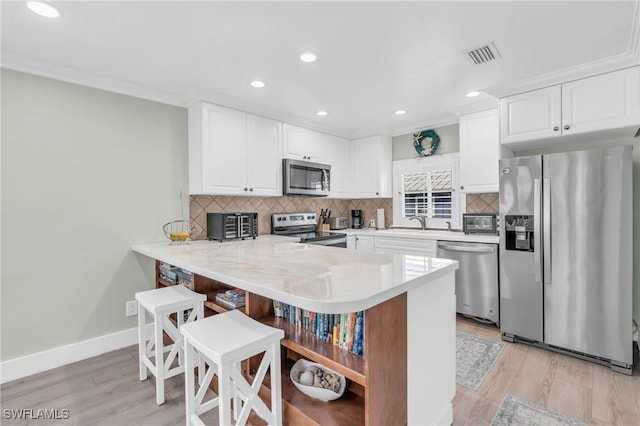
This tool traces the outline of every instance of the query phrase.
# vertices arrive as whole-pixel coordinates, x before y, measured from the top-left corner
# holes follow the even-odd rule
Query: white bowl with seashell
[[[296,388],[308,396],[318,400],[327,401],[335,400],[343,395],[346,385],[346,381],[344,376],[320,364],[303,359],[299,359],[292,367],[290,371],[290,378]]]

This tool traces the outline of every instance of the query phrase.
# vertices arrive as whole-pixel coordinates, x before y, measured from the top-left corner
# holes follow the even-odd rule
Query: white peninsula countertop
[[[447,274],[458,268],[458,263],[453,260],[385,253],[367,253],[339,248],[299,243],[294,238],[272,235],[261,235],[256,239],[224,242],[212,241],[192,241],[185,245],[172,245],[168,243],[141,244],[132,246],[133,251],[192,272],[256,294],[316,312],[331,313],[353,312],[367,309]]]

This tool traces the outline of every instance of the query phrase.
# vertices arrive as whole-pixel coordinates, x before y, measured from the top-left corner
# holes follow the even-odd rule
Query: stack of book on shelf
[[[230,309],[234,309],[245,306],[245,291],[241,289],[236,288],[228,290],[223,293],[216,294],[216,303],[222,306]]]
[[[178,268],[166,263],[160,263],[160,278],[161,278],[173,284],[176,284],[178,280]]]
[[[177,272],[178,278],[178,284],[183,285],[190,289],[190,290],[194,290],[193,277],[193,273],[184,269],[180,268]]]
[[[306,310],[274,300],[273,303],[274,311],[274,315],[283,319],[296,327],[301,328],[316,335],[320,339],[325,342],[335,345],[342,349],[364,357],[364,335],[365,315],[364,311],[339,314],[324,314]]]

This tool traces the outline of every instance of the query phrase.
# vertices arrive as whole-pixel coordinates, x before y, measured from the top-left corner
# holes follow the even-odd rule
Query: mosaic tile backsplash
[[[259,234],[271,234],[271,214],[276,213],[313,212],[319,213],[321,209],[330,209],[333,216],[345,216],[351,223],[351,210],[358,209],[362,210],[365,227],[369,225],[370,219],[376,219],[377,208],[383,208],[385,212],[385,228],[391,228],[393,215],[391,198],[377,199],[336,199],[286,196],[276,197],[221,196],[203,195],[191,195],[190,200],[190,220],[195,229],[192,238],[198,240],[206,239],[206,214],[216,212],[257,212],[259,220]],[[498,193],[481,193],[479,194],[467,194],[466,199],[466,211],[470,213],[491,213],[498,212],[499,204]]]
[[[195,229],[192,238],[198,240],[206,239],[206,214],[216,212],[257,212],[259,221],[259,234],[271,234],[271,213],[315,212],[319,214],[321,209],[331,209],[331,216],[338,217],[343,216],[349,218],[349,226],[351,221],[351,209],[361,209],[364,221],[368,226],[370,219],[376,219],[377,208],[385,209],[385,228],[391,227],[392,218],[392,199],[335,199],[308,197],[298,197],[292,196],[270,197],[225,196],[193,195],[190,198],[190,220]]]
[[[479,193],[475,194],[466,194],[466,209],[467,213],[498,213],[499,207],[499,193]]]

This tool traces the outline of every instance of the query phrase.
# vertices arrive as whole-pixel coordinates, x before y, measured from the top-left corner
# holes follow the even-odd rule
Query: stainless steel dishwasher
[[[455,273],[455,287],[457,312],[477,319],[499,324],[499,314],[498,253],[497,244],[448,241],[437,241],[437,258],[453,259],[459,261],[459,268]]]

